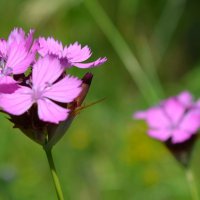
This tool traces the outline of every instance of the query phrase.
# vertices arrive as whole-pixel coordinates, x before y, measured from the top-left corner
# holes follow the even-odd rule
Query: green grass
[[[131,116],[134,111],[146,108],[149,103],[156,102],[148,97],[148,85],[143,76],[137,77],[140,83],[144,83],[142,87],[138,87],[135,72],[127,70],[125,57],[119,57],[120,44],[114,44],[109,37],[105,35],[103,19],[97,23],[95,17],[91,15],[85,2],[73,0],[68,3],[60,0],[57,6],[51,7],[53,1],[29,1],[15,0],[9,2],[2,0],[0,4],[0,9],[2,21],[1,26],[1,36],[5,38],[14,27],[21,26],[27,30],[31,27],[36,29],[36,35],[53,36],[67,44],[76,41],[90,46],[93,52],[93,59],[102,56],[108,56],[108,62],[101,67],[89,70],[94,74],[94,79],[89,93],[85,102],[90,103],[106,96],[106,100],[85,110],[79,115],[63,138],[56,146],[53,151],[54,158],[61,181],[65,198],[73,200],[175,200],[190,200],[190,195],[183,170],[176,162],[162,144],[149,138],[145,133],[146,129],[144,123],[134,121]],[[199,51],[200,44],[198,32],[198,23],[199,13],[196,9],[198,2],[193,1],[185,10],[185,1],[179,1],[180,4],[167,4],[165,0],[137,1],[139,0],[115,1],[98,0],[100,4],[127,46],[132,56],[137,60],[139,69],[145,74],[159,98],[163,98],[160,94],[160,90],[164,91],[164,96],[174,95],[183,90],[188,89],[194,93],[197,98],[200,94],[200,88],[199,57],[193,53]],[[41,147],[33,142],[17,130],[12,128],[12,124],[1,114],[0,147],[0,200],[38,200],[42,199],[55,200],[56,196],[45,155]],[[200,145],[198,141],[193,155],[192,166],[198,185],[200,176],[198,168],[200,161],[199,157]],[[88,70],[73,69],[71,73],[82,77]],[[40,8],[40,2],[44,2],[45,7]]]

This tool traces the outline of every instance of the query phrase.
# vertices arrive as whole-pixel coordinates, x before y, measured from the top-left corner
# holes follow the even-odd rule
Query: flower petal
[[[193,103],[193,98],[191,94],[187,91],[184,91],[180,93],[177,97],[177,98],[183,105],[187,106],[187,107],[192,105]]]
[[[12,69],[12,73],[15,74],[20,74],[25,72],[30,65],[35,60],[36,48],[33,52],[33,49],[30,51],[33,40],[33,37],[34,31],[32,30],[31,29],[27,37],[26,36],[24,31],[20,28],[15,28],[10,34],[6,43],[7,47],[6,50],[6,54],[4,50],[4,54],[3,57],[6,61],[6,65],[5,68],[7,68]]]
[[[146,119],[147,115],[147,112],[145,111],[137,111],[139,112],[136,112],[133,114],[133,118],[138,119]]]
[[[149,136],[159,140],[161,141],[165,141],[168,140],[171,136],[171,131],[166,129],[161,129],[157,130],[153,129],[149,129],[151,130],[148,130],[148,134]]]
[[[98,66],[102,64],[107,61],[107,58],[100,58],[93,62],[87,63],[80,63],[88,59],[92,54],[90,49],[87,45],[83,47],[77,42],[68,46],[65,46],[63,49],[62,43],[58,41],[51,37],[46,39],[42,37],[40,37],[39,40],[39,45],[40,47],[38,51],[41,56],[52,55],[56,56],[57,58],[61,59],[63,65],[65,65],[68,69],[68,67],[75,66],[81,68],[89,68]]]
[[[173,125],[177,125],[180,121],[183,116],[186,109],[186,107],[175,98],[173,97],[171,98],[170,98],[163,102],[163,106],[165,111],[167,115],[171,121],[172,126]]]
[[[62,43],[58,41],[51,37],[48,37],[46,40],[44,37],[40,37],[38,41],[39,43],[40,48],[39,48],[38,52],[41,56],[52,55],[58,56],[60,58],[62,56],[63,48]]]
[[[195,134],[196,132],[197,134],[197,132],[200,127],[200,109],[196,108],[196,110],[194,107],[193,109],[187,112],[184,117],[179,126],[179,128],[187,132]]]
[[[20,115],[27,111],[32,105],[33,104],[32,97],[32,91],[30,88],[26,87],[21,87],[14,92],[15,93],[9,94],[1,94],[0,97],[0,107],[2,107],[4,111],[5,111],[11,114],[16,115]]]
[[[28,34],[27,38],[25,38],[26,46],[27,49],[30,49],[32,44],[33,44],[33,36],[35,32],[35,30],[31,29],[30,30]]]
[[[3,76],[1,77],[0,78],[0,93],[8,93],[6,94],[12,93],[18,89],[19,87],[17,83],[12,77],[8,76]]]
[[[67,57],[67,58],[71,63],[78,62],[82,62],[86,60],[91,57],[91,53],[92,54],[90,49],[87,45],[82,48],[81,49],[81,45],[77,42],[73,43],[75,44],[70,44],[69,46],[64,48],[63,53],[63,57]]]
[[[38,107],[38,114],[40,119],[44,121],[58,124],[60,121],[64,121],[68,116],[70,110],[69,109],[65,109],[60,106],[59,106],[50,100],[45,98],[44,99],[40,99],[37,101]]]
[[[147,115],[146,119],[147,123],[150,127],[151,128],[163,128],[161,129],[167,128],[171,125],[169,120],[166,115],[165,115],[163,110],[162,107],[153,107],[155,108],[151,108],[147,111]]]
[[[29,49],[27,49],[26,44],[22,42],[18,44],[17,42],[12,42],[8,47],[7,57],[6,68],[10,68],[14,71],[11,72],[14,74],[20,74],[25,72],[30,65],[34,60],[35,56],[35,53],[29,53]]]
[[[32,76],[33,88],[43,88],[47,86],[49,84],[51,84],[58,79],[64,70],[64,69],[61,65],[58,59],[54,57],[48,56],[43,57],[45,58],[39,58],[39,60],[34,64],[32,72]]]
[[[177,129],[178,130],[174,130],[172,134],[172,142],[173,144],[185,142],[187,140],[193,135],[191,134],[190,134],[183,130]]]
[[[2,39],[0,39],[0,57],[4,57],[5,59],[7,52],[7,44],[6,40]]]
[[[87,63],[79,63],[73,62],[70,64],[79,68],[89,68],[96,67],[106,62],[107,60],[107,59],[105,56],[104,58],[100,58],[93,62]]]
[[[66,77],[54,84],[50,87],[46,89],[45,90],[43,96],[44,94],[44,96],[56,101],[66,103],[72,102],[79,94],[81,91],[81,85],[82,81],[77,78],[68,76]]]
[[[8,45],[9,45],[14,42],[18,43],[16,44],[24,43],[25,41],[25,33],[22,28],[14,28],[11,32],[8,38]]]

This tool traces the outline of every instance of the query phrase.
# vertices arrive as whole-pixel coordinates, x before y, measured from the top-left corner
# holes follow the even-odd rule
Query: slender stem
[[[186,168],[185,171],[186,176],[188,183],[192,198],[192,200],[199,200],[198,192],[195,181],[194,176],[190,168]]]
[[[161,15],[155,28],[153,35],[154,40],[158,41],[159,42],[158,45],[159,52],[157,60],[157,64],[158,66],[161,62],[170,44],[170,42],[177,28],[181,18],[183,14],[186,7],[187,0],[181,0],[177,1],[171,0],[167,0]]]
[[[45,150],[48,161],[50,168],[50,169],[54,183],[54,184],[56,191],[58,199],[59,200],[64,200],[63,193],[62,191],[60,182],[56,171],[52,155],[51,149],[49,150]]]
[[[126,69],[129,73],[130,75],[137,85],[140,91],[143,95],[147,102],[150,104],[157,102],[159,100],[159,96],[157,92],[159,89],[156,85],[151,82],[149,78],[142,68],[140,64],[135,56],[132,52],[129,46],[121,34],[111,21],[107,14],[99,3],[95,0],[87,0],[85,1],[84,2],[86,7],[89,11],[93,17],[96,22],[104,33],[107,38],[122,61]]]
[[[162,85],[157,72],[157,65],[154,59],[151,48],[149,42],[145,36],[143,35],[142,35],[138,38],[136,46],[137,44],[138,57],[140,61],[141,65],[145,71],[146,74],[148,75],[149,79],[153,84],[154,85],[156,85],[157,89],[157,93],[160,98],[165,98],[165,93],[162,87]]]

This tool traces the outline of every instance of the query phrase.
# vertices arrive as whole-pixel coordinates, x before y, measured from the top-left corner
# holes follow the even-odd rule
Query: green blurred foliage
[[[1,21],[1,37],[6,37],[14,27],[22,27],[27,31],[31,28],[36,28],[36,35],[52,36],[67,44],[77,41],[84,45],[88,44],[93,52],[93,59],[102,56],[108,56],[108,62],[101,67],[89,70],[74,69],[69,72],[80,77],[90,70],[94,75],[94,79],[85,104],[98,100],[106,96],[106,100],[83,111],[73,123],[67,134],[54,149],[54,156],[58,173],[60,177],[66,199],[77,200],[155,200],[189,200],[190,196],[183,170],[172,157],[162,144],[149,138],[146,134],[146,125],[141,122],[137,122],[132,119],[132,112],[146,108],[147,104],[127,70],[101,29],[95,21],[85,5],[85,0],[75,0],[0,0]],[[160,78],[165,96],[173,95],[188,88],[198,98],[200,94],[200,68],[199,64],[200,38],[200,23],[199,0],[151,0],[147,1],[141,0],[99,0],[105,11],[122,35],[148,76],[153,78],[156,72]],[[28,200],[45,199],[52,200],[56,199],[55,193],[45,155],[41,147],[28,139],[18,130],[12,128],[12,124],[7,120],[5,116],[1,115],[0,158],[0,200]],[[192,166],[199,186],[200,173],[198,169],[200,162],[198,154],[200,150],[200,144],[197,142],[192,161]]]

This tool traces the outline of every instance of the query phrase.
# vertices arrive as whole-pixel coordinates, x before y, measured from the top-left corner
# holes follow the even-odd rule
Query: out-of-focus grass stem
[[[187,168],[186,170],[185,168],[186,178],[187,179],[190,191],[191,192],[192,200],[199,200],[198,192],[194,178],[194,176],[190,168]]]
[[[157,94],[158,94],[160,98],[165,98],[165,95],[163,90],[162,85],[158,76],[155,62],[151,52],[152,51],[149,45],[149,42],[145,36],[140,36],[138,40],[138,48],[137,48],[139,59],[141,64],[145,70],[145,72],[148,76],[152,83],[157,86]]]
[[[124,39],[120,33],[109,18],[99,3],[95,0],[84,0],[85,4],[87,8],[91,14],[112,45],[114,49],[122,61],[127,70],[137,85],[140,91],[143,95],[147,102],[150,104],[157,102],[159,100],[159,96],[157,92],[157,85],[154,85],[149,79],[147,75],[141,67],[138,61],[134,55]]]
[[[167,0],[164,8],[158,21],[153,34],[153,39],[158,42],[158,44],[157,49],[158,47],[157,65],[159,65],[163,58],[170,44],[170,42],[176,30],[182,16],[185,9],[186,3],[188,1],[184,0]]]

